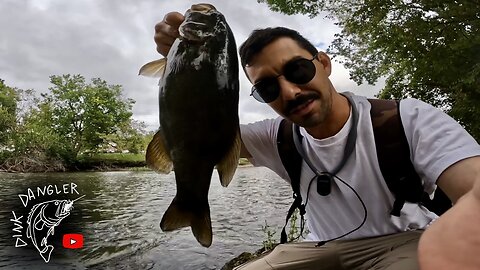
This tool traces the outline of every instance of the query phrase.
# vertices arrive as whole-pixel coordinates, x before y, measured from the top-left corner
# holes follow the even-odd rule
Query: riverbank
[[[267,250],[263,247],[252,253],[248,252],[244,252],[239,255],[226,263],[225,264],[221,269],[222,270],[233,270],[234,268],[239,266],[249,261],[251,261],[261,256],[262,256],[271,250]]]
[[[16,173],[55,172],[84,172],[107,171],[120,171],[131,170],[135,171],[150,170],[146,165],[144,154],[118,153],[97,153],[99,154],[82,155],[68,165],[57,164],[58,162],[54,164],[47,164],[50,166],[17,166],[13,165],[0,167],[0,172]],[[239,166],[251,166],[251,163],[247,159],[241,158],[239,161]]]
[[[110,171],[131,170],[133,169],[138,170],[143,169],[147,170],[146,165],[145,158],[145,154],[118,153],[99,153],[101,154],[85,155],[80,156],[74,164],[68,168],[68,171]]]

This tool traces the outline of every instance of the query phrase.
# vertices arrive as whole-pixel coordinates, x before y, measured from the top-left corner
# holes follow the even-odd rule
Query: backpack
[[[401,120],[399,111],[400,101],[396,100],[368,99],[371,105],[370,113],[371,117],[377,156],[381,171],[388,187],[395,197],[394,203],[390,214],[396,216],[400,216],[400,212],[405,202],[419,203],[438,215],[442,214],[449,209],[452,205],[451,201],[441,189],[437,187],[434,198],[430,199],[429,195],[424,191],[421,179],[416,172],[410,158],[410,152],[408,143]],[[281,243],[287,243],[287,236],[285,232],[285,228],[293,212],[298,208],[301,218],[301,234],[303,228],[305,209],[300,193],[300,172],[303,159],[295,147],[293,135],[293,123],[288,120],[283,119],[280,124],[277,136],[277,146],[282,163],[290,178],[293,191],[293,197],[294,201],[288,211],[286,222],[281,234]]]

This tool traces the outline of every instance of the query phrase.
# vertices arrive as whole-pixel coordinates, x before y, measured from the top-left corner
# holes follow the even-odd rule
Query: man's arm
[[[246,148],[243,142],[242,140],[242,142],[240,156],[242,158],[249,158],[253,157],[251,155]]]
[[[451,200],[454,204],[464,195],[471,190],[475,183],[480,181],[480,156],[476,156],[478,157],[473,157],[462,160],[452,165],[445,170],[439,177],[437,181],[437,185],[442,189]]]
[[[480,269],[480,157],[472,157],[458,162],[446,169],[440,176],[437,182],[438,186],[444,191],[455,204],[451,209],[444,214],[428,228],[422,236],[419,245],[419,261],[421,270],[463,269],[461,270]]]

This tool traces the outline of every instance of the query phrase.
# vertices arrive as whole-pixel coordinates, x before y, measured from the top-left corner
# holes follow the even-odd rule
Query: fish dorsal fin
[[[158,172],[163,173],[169,173],[173,168],[173,163],[164,142],[162,130],[160,129],[154,136],[152,140],[149,144],[146,151],[146,163],[148,167]]]
[[[217,165],[217,169],[222,186],[227,187],[231,181],[237,168],[240,156],[241,147],[242,143],[241,140],[240,131],[238,128],[237,134],[231,148],[227,154]]]
[[[163,76],[165,70],[167,59],[166,61],[166,57],[161,59],[155,60],[146,64],[141,67],[139,71],[139,75],[145,76],[148,77],[154,77],[159,78]]]

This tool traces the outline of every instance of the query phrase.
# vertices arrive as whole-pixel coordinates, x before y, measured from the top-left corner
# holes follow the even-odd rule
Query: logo
[[[64,234],[62,243],[64,248],[73,249],[78,249],[83,247],[83,235],[81,234]]]
[[[53,185],[43,186],[45,187],[28,188],[26,194],[18,194],[22,204],[29,213],[24,219],[24,215],[19,215],[12,211],[13,217],[10,221],[13,222],[13,229],[15,241],[15,248],[23,247],[32,244],[38,251],[43,260],[48,264],[54,247],[49,240],[50,236],[54,235],[55,228],[59,226],[63,220],[67,218],[73,210],[73,204],[86,195],[81,196],[77,190],[77,185],[73,183],[69,183],[61,186]],[[83,247],[83,236],[80,234],[65,234],[63,240],[63,246],[70,248],[79,248]],[[74,200],[66,199],[52,199],[45,201],[40,200],[46,196],[62,197],[66,195],[77,196]],[[29,204],[34,201],[35,203]],[[67,244],[66,239],[69,241]]]

